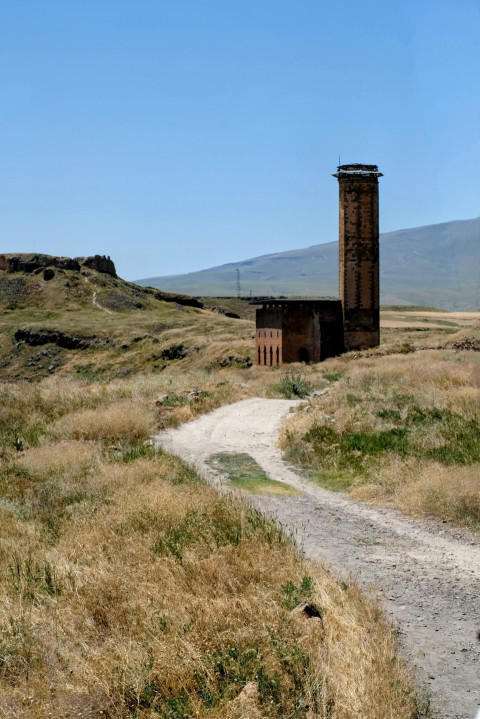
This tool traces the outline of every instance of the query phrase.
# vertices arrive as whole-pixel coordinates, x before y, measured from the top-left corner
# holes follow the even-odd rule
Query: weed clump
[[[289,372],[278,382],[272,386],[272,390],[287,399],[302,399],[308,396],[313,390],[312,384],[297,372]]]

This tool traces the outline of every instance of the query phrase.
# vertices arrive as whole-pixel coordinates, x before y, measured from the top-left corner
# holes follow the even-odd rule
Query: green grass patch
[[[342,471],[332,470],[319,471],[311,470],[306,473],[307,479],[312,482],[319,485],[324,488],[331,491],[338,492],[347,491],[353,484],[355,477],[353,474],[348,474]]]
[[[330,373],[326,372],[328,373],[323,373],[323,378],[330,382],[336,382],[340,380],[343,377],[344,373],[342,372],[332,372]]]
[[[385,422],[385,428],[380,427],[375,431],[360,430],[353,432],[339,432],[333,422],[314,423],[304,435],[299,437],[287,432],[287,443],[286,460],[304,469],[308,479],[332,491],[347,491],[351,486],[365,483],[375,476],[383,457],[390,455],[405,458],[413,457],[422,460],[433,460],[447,466],[471,465],[480,462],[480,423],[477,419],[465,417],[459,413],[446,408],[429,407],[425,408],[418,405],[410,395],[395,393],[391,399],[392,406],[385,406],[375,412],[376,416]]]
[[[294,582],[289,581],[284,585],[281,588],[284,595],[284,603],[289,612],[299,604],[309,599],[313,590],[313,579],[309,576],[303,576],[301,583],[297,586]]]
[[[286,495],[293,495],[298,493],[298,490],[288,484],[271,479],[251,456],[245,453],[222,452],[213,455],[209,457],[208,462],[209,466],[221,472],[227,476],[231,485],[236,489],[246,492],[263,495],[267,494]]]
[[[288,399],[302,399],[308,396],[313,390],[313,386],[297,372],[289,372],[277,383],[272,386],[272,390],[277,393]]]

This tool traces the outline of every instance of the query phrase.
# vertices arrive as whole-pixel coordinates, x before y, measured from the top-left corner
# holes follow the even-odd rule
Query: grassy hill
[[[85,267],[75,270],[54,267],[38,272],[0,272],[0,378],[17,379],[36,379],[53,374],[68,375],[89,380],[105,380],[133,376],[141,372],[161,372],[168,368],[173,371],[181,359],[182,367],[217,366],[223,355],[233,355],[248,365],[252,330],[250,323],[203,309],[202,303],[192,298],[139,287],[114,276]]]
[[[381,303],[391,305],[428,305],[450,310],[474,310],[480,308],[480,218],[457,221],[381,234]],[[240,270],[242,294],[265,295],[277,294],[315,296],[338,296],[338,242],[333,242],[302,249],[262,256],[183,275],[149,278],[137,281],[140,285],[156,287],[166,290],[186,292],[193,295],[235,295],[236,269]]]

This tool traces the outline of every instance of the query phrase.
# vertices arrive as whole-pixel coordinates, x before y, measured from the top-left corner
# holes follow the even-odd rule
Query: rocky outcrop
[[[186,295],[177,294],[165,292],[158,290],[153,292],[154,298],[161,301],[169,302],[173,302],[182,306],[187,306],[199,308],[203,308],[204,304],[199,300],[193,297]]]
[[[97,255],[95,256],[85,257],[78,257],[74,259],[79,262],[79,265],[110,275],[116,278],[117,276],[114,263],[109,257]]]
[[[41,254],[26,254],[23,253],[15,255],[0,255],[0,269],[8,273],[20,272],[29,273],[39,272],[47,267],[56,267],[60,269],[71,270],[79,270],[80,266],[77,260],[66,257],[57,257]]]
[[[221,314],[229,318],[240,319],[240,316],[234,312],[228,311],[224,308],[219,306],[215,306],[210,308],[210,311],[217,314]]]
[[[24,342],[31,346],[39,346],[47,344],[54,344],[61,348],[74,350],[78,349],[82,350],[105,345],[115,345],[116,341],[111,338],[99,338],[95,336],[88,337],[77,335],[70,335],[59,330],[44,328],[33,329],[28,328],[17,330],[14,335],[16,342]]]
[[[44,254],[34,254],[20,253],[18,254],[12,254],[0,255],[0,270],[9,273],[19,272],[30,273],[38,273],[46,268],[54,267],[59,269],[79,271],[81,267],[86,267],[112,276],[117,277],[114,263],[109,257],[97,255],[88,257],[81,257],[73,258],[52,256]]]
[[[182,359],[186,357],[192,353],[192,349],[184,345],[179,343],[180,344],[174,344],[169,347],[165,349],[160,353],[159,357],[164,360],[173,360]]]
[[[222,368],[227,367],[248,368],[252,366],[253,362],[250,356],[246,356],[242,357],[233,355],[222,355],[218,360],[219,364]]]

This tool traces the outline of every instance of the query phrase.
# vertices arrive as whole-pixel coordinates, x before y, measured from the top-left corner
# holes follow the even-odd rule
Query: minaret
[[[337,173],[333,175],[339,182],[339,292],[343,310],[345,351],[358,350],[378,346],[380,341],[379,304],[379,221],[378,198],[378,177],[382,176],[376,165],[351,164],[338,166]]]

